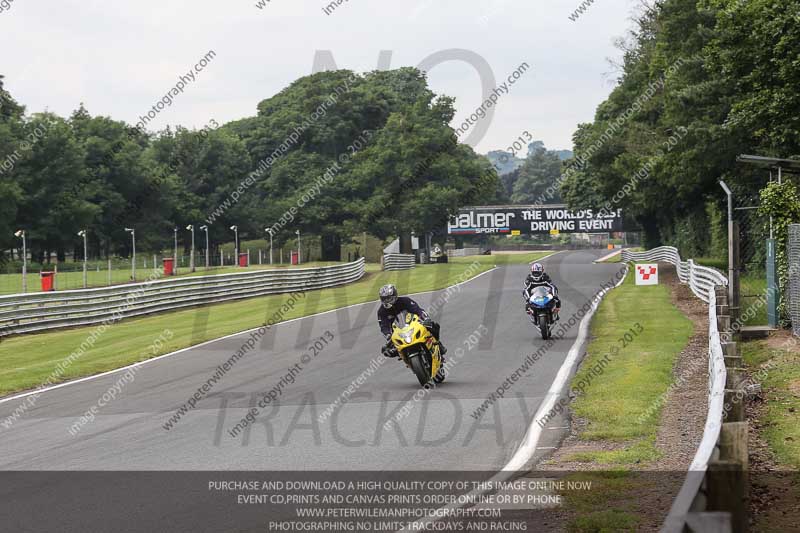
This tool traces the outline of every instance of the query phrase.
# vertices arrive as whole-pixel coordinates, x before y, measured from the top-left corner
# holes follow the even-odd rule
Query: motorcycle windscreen
[[[530,301],[531,304],[542,307],[547,305],[552,299],[552,295],[547,287],[541,286],[534,288],[531,294]]]
[[[395,323],[398,328],[402,329],[406,328],[407,325],[410,320],[411,316],[408,311],[403,310],[397,315],[395,319]]]

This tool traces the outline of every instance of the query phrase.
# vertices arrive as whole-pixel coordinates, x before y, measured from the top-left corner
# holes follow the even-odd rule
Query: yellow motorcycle
[[[407,366],[412,369],[422,387],[432,381],[437,384],[445,381],[445,371],[439,343],[432,334],[422,323],[419,317],[415,314],[403,311],[397,317],[393,326],[391,341],[395,349]]]

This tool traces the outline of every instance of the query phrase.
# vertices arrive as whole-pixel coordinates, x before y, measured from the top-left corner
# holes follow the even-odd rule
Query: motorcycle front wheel
[[[410,358],[410,365],[421,386],[427,385],[431,381],[430,364],[426,365],[425,354],[418,354]]]
[[[541,334],[543,340],[548,340],[550,336],[549,320],[546,315],[541,315],[543,316],[539,316],[539,327]]]

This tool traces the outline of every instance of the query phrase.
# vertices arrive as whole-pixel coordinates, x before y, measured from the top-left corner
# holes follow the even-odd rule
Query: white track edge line
[[[558,254],[565,252],[567,250],[559,250],[545,256],[530,262],[529,261],[529,265],[531,265],[536,262],[540,262],[550,258]]]
[[[536,431],[538,425],[536,421],[544,414],[546,405],[554,405],[556,400],[568,378],[573,366],[577,361],[577,355],[585,339],[589,321],[607,293],[610,289],[605,289],[589,311],[582,320],[579,326],[579,334],[548,392],[543,403],[537,411],[521,444],[510,461],[488,481],[492,483],[500,481],[506,481],[521,470],[530,459],[536,451],[542,428]],[[411,523],[415,524],[424,524],[441,520],[447,517],[445,513],[440,517],[429,517]],[[488,493],[489,489],[471,490],[467,495],[479,496]],[[629,265],[625,264],[625,273],[614,288],[619,287],[627,278]],[[444,506],[439,509],[455,509],[467,505],[455,503]],[[409,533],[420,530],[407,526],[400,533]],[[515,468],[517,462],[521,463],[519,467]],[[548,407],[547,411],[553,408]],[[555,389],[557,393],[553,394]]]
[[[517,471],[524,467],[533,455],[541,435],[542,427],[536,422],[553,408],[557,399],[561,394],[574,367],[577,363],[581,348],[588,336],[589,324],[595,312],[610,289],[604,289],[581,321],[577,337],[569,351],[565,360],[558,372],[544,400],[533,419],[523,442],[507,464],[503,467],[503,471]],[[619,287],[625,280],[628,274],[628,268],[625,264],[625,273],[613,288]]]
[[[621,254],[623,250],[624,249],[619,249],[598,259],[592,262],[596,264],[599,263],[604,262],[611,258]]]

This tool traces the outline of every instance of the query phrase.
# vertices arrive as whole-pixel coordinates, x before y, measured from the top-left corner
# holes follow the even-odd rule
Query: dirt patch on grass
[[[796,531],[800,510],[800,473],[786,469],[777,459],[763,436],[766,426],[762,421],[766,407],[766,394],[759,392],[747,401],[746,409],[749,425],[748,437],[750,480],[750,519],[751,531],[759,532],[786,531]]]
[[[694,331],[687,345],[678,356],[673,371],[676,380],[665,395],[658,432],[655,438],[655,446],[661,456],[657,460],[639,465],[633,465],[631,470],[641,470],[641,474],[633,473],[624,495],[619,498],[619,506],[638,518],[636,531],[659,531],[681,486],[701,439],[707,414],[708,324],[708,306],[694,295],[686,285],[681,284],[672,265],[660,264],[660,281],[671,288],[672,303],[694,323]],[[623,442],[599,440],[587,441],[579,438],[587,422],[574,416],[571,421],[570,432],[561,445],[548,460],[537,466],[538,471],[607,471],[614,466],[590,461],[581,461],[580,456],[597,452],[620,451],[635,445],[638,441]],[[565,521],[568,510],[559,510],[561,521]],[[613,507],[614,502],[605,502]]]
[[[800,474],[779,461],[770,447],[764,435],[771,425],[767,420],[767,406],[769,391],[758,389],[748,399],[745,407],[748,422],[750,487],[750,518],[751,532],[795,531],[800,517]],[[779,330],[761,342],[765,350],[778,350],[800,353],[797,341],[789,331]],[[800,381],[796,380],[788,384],[788,390],[795,396],[800,396]],[[749,368],[752,379],[757,383],[755,372],[760,368],[765,367],[764,363]]]
[[[693,459],[702,437],[708,410],[708,305],[694,295],[688,286],[679,282],[673,266],[666,267],[662,263],[661,267],[663,280],[671,286],[673,304],[687,316],[694,324],[694,332],[688,344],[680,354],[673,370],[676,380],[669,392],[662,412],[659,430],[656,440],[656,447],[664,455],[652,466],[656,469],[674,471],[687,470]]]

